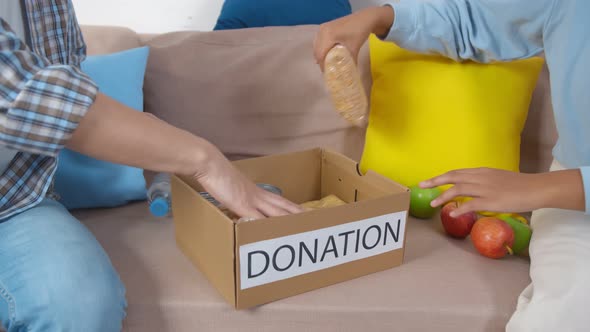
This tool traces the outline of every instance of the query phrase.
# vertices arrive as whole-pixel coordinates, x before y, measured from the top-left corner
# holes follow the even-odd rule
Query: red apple
[[[443,206],[440,213],[441,219],[442,224],[446,233],[451,236],[457,238],[464,239],[470,234],[471,230],[477,219],[477,214],[473,212],[466,213],[455,217],[451,217],[450,213],[455,210],[459,207],[459,203],[455,201],[451,201]]]
[[[485,217],[478,220],[474,225],[471,232],[471,239],[474,246],[479,253],[484,256],[495,259],[502,258],[508,254],[512,255],[513,253],[512,247],[514,242],[514,231],[507,223],[500,219],[492,217]]]

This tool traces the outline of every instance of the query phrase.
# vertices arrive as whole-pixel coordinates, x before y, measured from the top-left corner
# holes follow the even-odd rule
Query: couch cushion
[[[544,62],[540,57],[510,62],[483,64],[470,61],[459,63],[442,56],[421,54],[403,49],[391,42],[385,42],[372,35],[370,40],[371,60],[373,79],[371,111],[364,152],[361,164],[361,171],[374,170],[406,186],[416,185],[421,181],[455,169],[477,167],[489,167],[518,171],[519,165],[521,134],[526,120],[531,98]]]
[[[87,46],[87,54],[92,55],[109,54],[141,46],[140,39],[138,35],[133,30],[123,27],[97,26],[85,25],[80,27]]]
[[[137,34],[128,28],[103,26],[81,26],[88,49],[88,54],[106,54],[153,43],[171,46],[178,43],[175,48],[181,52],[184,48],[180,44],[191,35],[205,45],[209,42],[223,44],[216,47],[221,48],[233,44],[249,44],[249,38],[262,43],[265,38],[280,40],[276,35],[286,30],[293,30],[290,37],[284,35],[282,40],[287,40],[297,33],[303,34],[299,39],[300,46],[289,46],[300,50],[292,54],[306,57],[312,46],[306,51],[304,42],[310,43],[317,28],[312,27],[278,28],[268,31],[253,29],[242,31],[220,33],[200,32],[172,34],[163,36],[155,34]],[[550,93],[549,74],[545,66],[538,83],[533,98],[526,125],[522,135],[521,162],[521,170],[527,172],[547,171],[552,160],[552,149],[555,144],[557,136],[552,111]],[[307,147],[326,140],[351,157],[360,156],[363,142],[359,142],[355,137],[359,135],[364,138],[363,133],[353,129],[338,129],[334,132],[330,132],[332,128],[328,127],[317,135],[301,133],[293,137],[297,142],[291,141],[287,148],[294,146]],[[239,154],[232,157],[237,158],[242,150],[257,150],[252,153],[246,152],[246,155],[257,155],[272,150],[267,146],[273,141],[281,146],[287,138],[273,140],[280,128],[271,133],[267,126],[266,130],[257,134],[257,139],[268,145],[252,148],[237,149]],[[368,46],[362,49],[359,59],[359,67],[368,93],[372,82]],[[178,115],[170,109],[161,109],[153,111],[175,123],[179,123],[192,112],[198,114],[199,109],[195,108],[193,112],[187,110],[181,107],[182,114]],[[156,96],[147,100],[156,108],[158,104],[168,105],[174,104]],[[331,107],[326,95],[321,94],[323,100],[317,102],[318,107]],[[172,50],[163,55],[165,62],[173,61],[174,55]],[[304,67],[308,73],[313,73],[316,67],[312,64],[306,63]],[[309,88],[319,87],[321,76],[317,76]],[[184,126],[188,129],[205,126],[191,123]],[[338,144],[334,143],[338,137],[344,137],[346,142]],[[215,70],[216,66],[204,66],[203,70]],[[214,59],[212,63],[218,63],[212,55],[200,60]],[[206,119],[217,119],[218,116],[207,114]],[[201,134],[209,135],[212,130],[206,128]],[[315,126],[316,130],[327,120],[323,117],[320,124]],[[227,119],[229,115],[218,115],[222,120]],[[196,67],[197,62],[190,61],[190,67]],[[173,80],[176,74],[170,72],[169,79]],[[356,143],[351,147],[344,146],[352,141]],[[208,95],[206,92],[199,92],[198,96]],[[212,105],[216,99],[214,98],[206,104]],[[159,83],[153,82],[156,90]],[[216,141],[226,141],[219,137]],[[230,147],[229,143],[222,147]],[[315,136],[315,141],[309,137]],[[154,75],[158,78],[162,75]],[[303,81],[304,77],[298,77]],[[232,103],[221,103],[225,105]],[[152,66],[157,65],[157,61]]]
[[[207,32],[178,32],[160,35],[148,41],[151,51],[146,75],[145,90],[146,111],[151,113],[174,125],[210,140],[232,159],[300,150],[320,146],[333,149],[357,160],[360,156],[364,139],[364,130],[352,127],[334,111],[320,71],[313,57],[313,40],[318,26],[299,26],[295,27],[279,27]]]
[[[381,331],[392,330],[415,331],[501,331],[515,308],[518,295],[530,281],[528,275],[528,260],[516,257],[493,261],[477,254],[469,241],[454,240],[444,236],[439,221],[410,220],[407,231],[405,264],[399,267],[268,304],[251,310],[237,311],[230,307],[202,275],[182,254],[175,245],[172,220],[150,217],[146,204],[138,203],[126,207],[108,210],[79,211],[74,214],[87,225],[107,251],[126,286],[129,305],[125,327],[126,331],[234,331],[331,331]]]
[[[522,135],[521,162],[521,170],[525,172],[539,172],[548,170],[552,160],[552,149],[555,144],[557,136],[553,117],[550,93],[549,74],[545,66],[538,83],[533,98],[526,125]],[[180,43],[187,35],[185,33],[162,36],[155,34],[137,34],[128,28],[104,26],[81,26],[88,49],[88,54],[106,54],[140,46],[154,41],[161,44],[169,44]],[[248,28],[247,32],[236,32],[237,36],[232,38],[232,33],[210,35],[206,32],[200,33],[193,32],[192,34],[202,36],[197,38],[203,38],[202,43],[206,44],[207,40],[212,41],[218,38],[224,43],[240,43],[239,38],[247,38],[249,33],[260,35],[260,30]],[[372,80],[370,70],[370,61],[367,47],[365,45],[359,58],[359,67],[368,93],[370,90]],[[299,32],[308,36],[302,36],[303,40],[310,41],[315,31],[315,27],[297,27],[292,29],[294,33]],[[175,122],[182,120],[183,116],[176,116],[172,110],[156,110],[167,118],[179,118]],[[348,156],[360,155],[362,147],[354,146],[347,149],[340,145],[343,150],[349,150]],[[298,137],[299,146],[314,145],[309,139],[305,142],[305,135]],[[360,134],[345,128],[343,137],[354,136]],[[342,132],[327,134],[332,140]],[[316,135],[317,142],[321,142],[326,135]],[[155,98],[154,105],[166,102]],[[312,71],[314,66],[308,63],[305,68]],[[272,139],[272,134],[267,133],[266,142]],[[318,104],[327,105],[328,100],[326,99]],[[256,150],[269,150],[269,148],[260,147]],[[322,83],[317,82],[312,85],[316,87]],[[212,71],[216,66],[207,66]],[[281,144],[284,140],[277,140],[277,144]],[[271,32],[266,32],[273,39]],[[290,28],[279,28],[278,31]],[[177,49],[184,49],[178,45]],[[243,43],[249,43],[245,39]],[[317,80],[322,79],[318,75]],[[211,131],[206,129],[205,133]],[[352,139],[348,138],[347,143]]]
[[[55,190],[59,194],[61,203],[69,209],[95,207],[109,207],[120,206],[130,201],[146,199],[146,187],[142,169],[99,160],[68,149],[60,151],[58,167],[55,176]],[[146,47],[140,47],[132,49],[105,55],[99,55],[89,56],[81,65],[83,71],[90,76],[99,87],[101,92],[123,104],[138,111],[143,111],[143,87],[145,70],[150,49]]]

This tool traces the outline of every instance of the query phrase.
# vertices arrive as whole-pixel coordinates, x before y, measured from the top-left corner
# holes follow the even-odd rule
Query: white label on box
[[[241,246],[239,250],[240,262],[241,290],[246,289],[290,278],[378,255],[403,248],[407,211],[404,211],[363,220],[293,235],[262,241]]]

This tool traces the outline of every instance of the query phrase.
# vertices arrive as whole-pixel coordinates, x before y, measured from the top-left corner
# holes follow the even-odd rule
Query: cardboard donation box
[[[271,184],[281,189],[285,197],[298,204],[317,200],[333,194],[346,203],[339,206],[308,211],[295,215],[244,222],[238,222],[230,218],[209,201],[200,195],[202,189],[194,179],[173,176],[172,185],[172,203],[177,244],[181,250],[207,278],[229,304],[238,309],[245,309],[401,265],[403,261],[406,227],[410,196],[407,188],[373,172],[360,176],[357,163],[340,154],[322,149],[236,161],[235,166],[257,183]]]

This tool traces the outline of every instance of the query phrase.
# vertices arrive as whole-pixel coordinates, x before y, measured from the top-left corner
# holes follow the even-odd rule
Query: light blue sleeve
[[[555,0],[398,0],[389,2],[395,13],[394,23],[386,39],[394,42],[401,47],[422,53],[441,54],[456,60],[471,60],[479,62],[504,61],[526,58],[542,53],[543,32],[551,16]]]

